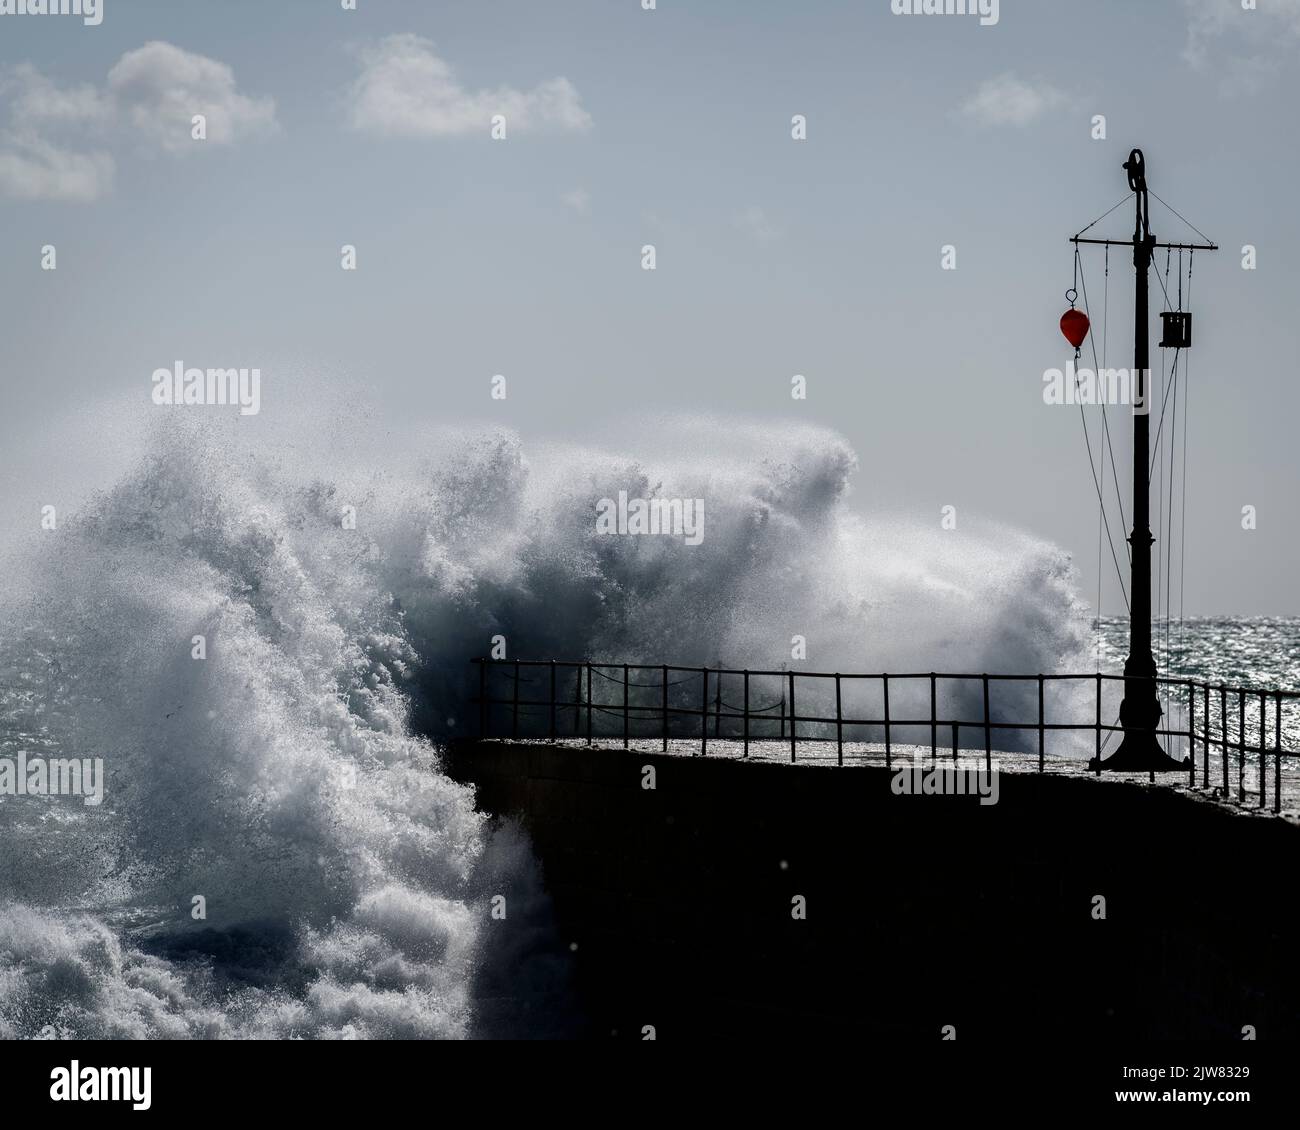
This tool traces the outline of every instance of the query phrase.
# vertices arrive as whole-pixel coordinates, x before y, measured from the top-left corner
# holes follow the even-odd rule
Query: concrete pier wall
[[[559,746],[461,742],[447,752],[448,769],[477,788],[480,809],[522,819],[541,861],[564,941],[571,943],[586,1035],[637,1038],[651,1024],[659,1037],[782,1041],[836,1034],[872,1039],[936,1040],[949,1024],[959,1039],[1239,1038],[1249,1024],[1262,1040],[1300,1037],[1300,948],[1295,909],[1300,830],[1284,820],[1243,815],[1163,789],[1115,781],[1002,773],[996,806],[965,796],[895,796],[887,769],[794,766]],[[655,789],[643,788],[645,767],[654,767]],[[793,914],[801,896],[807,917]]]

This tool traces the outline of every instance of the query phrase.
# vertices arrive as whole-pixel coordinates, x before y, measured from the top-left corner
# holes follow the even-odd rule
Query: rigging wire
[[[1169,483],[1168,529],[1167,538],[1169,550],[1166,554],[1165,603],[1165,660],[1164,669],[1170,672],[1171,642],[1171,627],[1173,542],[1175,473],[1177,452],[1178,394],[1178,383],[1175,377],[1173,400],[1173,413],[1171,424]]]
[[[1155,576],[1156,602],[1156,652],[1161,670],[1166,669],[1164,622],[1161,617],[1161,604],[1163,593],[1164,564],[1166,560],[1164,470],[1164,456],[1169,445],[1164,443],[1164,420],[1169,397],[1176,384],[1176,372],[1177,350],[1175,354],[1175,365],[1166,382],[1167,357],[1162,347],[1161,352],[1161,374],[1162,404],[1154,454],[1159,460],[1159,475],[1157,483],[1157,558]],[[1166,296],[1165,310],[1170,310],[1168,299],[1168,283],[1172,260],[1172,249],[1167,248],[1165,272],[1162,289]],[[1160,695],[1165,698],[1167,705],[1167,695]]]
[[[1170,448],[1169,543],[1171,561],[1174,547],[1172,535],[1174,478],[1177,473],[1178,362],[1182,360],[1181,384],[1183,428],[1181,448],[1182,471],[1179,495],[1179,544],[1178,548],[1179,604],[1178,629],[1175,634],[1172,628],[1172,583],[1171,566],[1166,566],[1165,589],[1165,668],[1169,669],[1175,639],[1181,652],[1185,636],[1185,596],[1188,435],[1188,389],[1190,357],[1182,358],[1179,349],[1175,354],[1174,367],[1175,379],[1173,416],[1168,444]],[[1181,247],[1177,293],[1179,311],[1184,310],[1184,293],[1190,305],[1194,263],[1195,248],[1187,249],[1186,267],[1187,283],[1185,293],[1183,287],[1183,250]],[[1158,196],[1159,202],[1208,243],[1212,241]],[[1171,304],[1168,290],[1162,283],[1167,307]],[[1163,409],[1161,435],[1163,435]]]
[[[1175,209],[1161,198],[1152,190],[1148,189],[1149,194],[1171,212],[1188,227],[1204,240],[1208,245],[1214,242],[1197,228],[1188,221]]]
[[[1160,668],[1164,670],[1164,635],[1161,614],[1161,601],[1163,596],[1164,530],[1164,422],[1173,381],[1166,383],[1167,358],[1162,348],[1161,353],[1161,407],[1148,475],[1148,490],[1155,478],[1158,508],[1156,527],[1157,557],[1155,575],[1155,651]],[[1171,266],[1171,250],[1166,248],[1166,265],[1163,279],[1157,269],[1156,276],[1165,297],[1165,311],[1171,309],[1168,294],[1168,279]],[[1155,473],[1157,460],[1159,464],[1159,475],[1157,480]],[[1162,687],[1160,697],[1164,698]],[[1175,373],[1177,359],[1175,354]]]
[[[1160,619],[1160,599],[1164,600],[1163,619],[1158,639],[1162,647],[1161,669],[1171,670],[1175,641],[1181,649],[1184,636],[1186,539],[1188,394],[1187,389],[1189,358],[1183,358],[1181,348],[1176,348],[1169,383],[1164,393],[1155,446],[1148,478],[1149,484],[1154,475],[1156,458],[1160,460],[1160,480],[1159,491],[1161,512],[1166,510],[1166,494],[1163,486],[1166,448],[1169,467],[1169,485],[1167,497],[1167,515],[1161,519],[1160,531],[1169,548],[1163,555],[1163,579],[1157,566],[1157,619]],[[1173,305],[1167,281],[1171,266],[1171,249],[1167,249],[1167,262],[1165,279],[1155,272],[1162,289],[1166,309],[1184,310],[1184,294],[1190,303],[1195,250],[1189,248],[1186,260],[1187,289],[1183,288],[1184,256],[1180,247],[1179,270],[1176,289],[1177,307]],[[1178,477],[1179,442],[1178,425],[1180,383],[1182,400],[1183,432],[1181,446],[1182,474],[1178,492],[1178,524],[1180,533],[1177,557],[1180,591],[1178,629],[1174,631],[1172,609],[1172,585],[1174,550],[1175,488]],[[1165,439],[1164,420],[1172,398],[1172,411],[1168,440]],[[1183,369],[1180,382],[1179,365],[1181,360]]]
[[[1187,457],[1188,403],[1190,368],[1190,356],[1184,364],[1183,468],[1181,494],[1182,514],[1180,522],[1181,545],[1180,550],[1180,571],[1179,646],[1182,651],[1185,640],[1184,607],[1185,581],[1186,507],[1187,495]],[[1188,303],[1190,306],[1194,258],[1194,250],[1189,253],[1188,264]]]
[[[1160,444],[1163,433],[1163,425],[1168,399],[1167,391],[1162,397],[1162,406],[1157,430],[1156,445],[1153,451],[1148,476],[1148,487],[1154,472],[1157,458],[1160,452]],[[1171,310],[1172,308],[1165,280],[1161,279],[1159,270],[1156,274],[1157,280],[1161,285],[1165,298],[1165,310]],[[1173,366],[1176,373],[1181,353],[1181,349],[1175,349]],[[1162,353],[1162,388],[1165,372],[1165,361]]]
[[[1101,625],[1103,611],[1102,598],[1103,589],[1102,582],[1103,569],[1102,564],[1102,542],[1104,529],[1101,511],[1099,506],[1097,553],[1097,589],[1095,630],[1097,647],[1097,669],[1101,669],[1102,630]],[[1105,247],[1105,270],[1104,279],[1102,367],[1105,367],[1108,354],[1108,301],[1109,279],[1109,243]],[[1104,403],[1100,405],[1103,422],[1106,418],[1106,407]]]
[[[1096,617],[1094,628],[1096,641],[1097,667],[1100,672],[1101,666],[1102,636],[1102,587],[1103,561],[1102,552],[1104,527],[1101,510],[1099,506],[1098,532],[1097,539],[1097,580]]]
[[[1108,417],[1103,404],[1102,419],[1104,440],[1110,463],[1117,504],[1119,510],[1121,531],[1128,527],[1127,519],[1124,511],[1123,496],[1115,461],[1114,448],[1108,423]],[[1086,313],[1091,319],[1086,283],[1086,274],[1080,267],[1080,276]],[[1095,339],[1090,336],[1090,343],[1094,360],[1094,370],[1098,365],[1096,351]],[[1108,254],[1109,250],[1107,246],[1106,289],[1108,303]],[[1131,547],[1126,540],[1124,545],[1131,564]],[[1078,252],[1076,247],[1076,259],[1078,259]]]
[[[1179,393],[1176,369],[1173,396],[1174,401],[1169,443],[1169,500],[1165,588],[1165,670],[1170,670],[1172,637],[1172,570],[1173,556],[1174,492],[1178,450],[1178,405]],[[1179,271],[1177,288],[1178,302],[1177,311],[1183,312],[1183,279],[1184,251],[1179,248]]]
[[[1124,510],[1123,495],[1115,462],[1114,449],[1108,424],[1108,418],[1103,406],[1102,419],[1105,444],[1108,453],[1117,505],[1119,511],[1121,531],[1127,527],[1127,518]],[[1079,264],[1079,274],[1086,314],[1091,318],[1090,305],[1086,281],[1086,273],[1082,268],[1082,263],[1080,259]],[[1094,369],[1098,368],[1095,338],[1091,334],[1089,340],[1094,362]],[[1108,255],[1109,251],[1107,247],[1105,294],[1105,301],[1108,307]],[[1124,543],[1131,562],[1131,548],[1126,540]]]
[[[1115,211],[1125,203],[1131,199],[1133,193],[1129,191],[1122,199],[1100,216],[1078,232],[1074,238],[1078,238],[1097,224]]]
[[[1178,359],[1180,351],[1176,349],[1172,371],[1168,368],[1163,348],[1161,354],[1160,396],[1161,406],[1148,472],[1148,489],[1155,480],[1158,508],[1155,529],[1156,534],[1157,558],[1155,571],[1154,646],[1156,658],[1161,669],[1165,669],[1166,651],[1166,634],[1162,617],[1161,602],[1165,595],[1162,583],[1165,573],[1165,520],[1164,453],[1168,444],[1163,444],[1164,424],[1171,394],[1176,385]],[[1165,274],[1163,278],[1158,268],[1154,272],[1165,299],[1164,309],[1169,310],[1171,306],[1167,281],[1171,266],[1171,250],[1167,249]],[[1162,688],[1159,695],[1164,701],[1167,714],[1168,696]],[[1155,475],[1159,459],[1159,478]]]
[[[1104,494],[1094,461],[1084,405],[1079,403],[1080,413],[1090,467],[1113,560],[1126,608],[1131,612],[1131,606],[1110,528],[1105,506]],[[1075,265],[1076,277],[1081,280],[1086,315],[1091,319],[1087,295],[1085,274],[1082,272],[1079,252],[1076,246],[1075,255]],[[1089,338],[1094,357],[1094,366],[1097,365],[1095,338],[1089,333]]]

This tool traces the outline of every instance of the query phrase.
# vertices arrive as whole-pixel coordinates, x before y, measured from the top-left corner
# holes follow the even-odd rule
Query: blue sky
[[[662,0],[649,12],[636,0],[359,2],[353,12],[330,0],[107,0],[99,27],[69,16],[0,16],[0,291],[5,359],[0,443],[24,478],[67,453],[65,421],[149,392],[149,373],[173,362],[261,366],[268,391],[319,375],[357,390],[381,417],[503,423],[536,440],[597,437],[613,448],[664,412],[829,425],[859,452],[854,507],[934,516],[953,504],[965,529],[996,521],[1035,531],[1074,553],[1085,597],[1096,594],[1097,508],[1076,410],[1042,404],[1042,373],[1068,356],[1056,326],[1072,275],[1068,237],[1125,195],[1121,164],[1134,144],[1146,149],[1151,187],[1225,249],[1196,261],[1190,388],[1186,608],[1189,613],[1299,613],[1294,316],[1297,305],[1296,126],[1300,0],[1147,0],[1002,0],[994,27],[970,17],[894,16],[888,1]],[[1110,364],[1130,364],[1132,272],[1113,255],[1107,338]],[[1156,203],[1152,221],[1162,239],[1193,235]],[[1126,482],[1128,414],[1114,409],[1120,479]],[[209,109],[209,141],[188,138],[189,108]],[[1100,253],[1087,258],[1090,298],[1099,306],[1104,284]],[[486,110],[509,106],[506,141],[491,140]],[[10,490],[0,517],[18,522],[32,499]],[[1096,229],[1123,239],[1132,228],[1125,208]],[[492,403],[487,381],[508,374],[510,399]],[[358,247],[359,270],[339,270],[341,245]],[[808,400],[790,400],[793,373],[808,376]],[[807,116],[808,141],[790,139],[792,114]],[[43,245],[57,246],[58,271],[39,269]],[[1240,247],[1258,247],[1259,269],[1242,271]],[[639,269],[644,243],[656,245],[657,271]],[[1102,607],[1120,607],[1110,564]],[[957,270],[940,270],[942,245],[957,247]],[[1242,506],[1257,507],[1258,529],[1241,530]],[[1089,136],[1095,114],[1107,116],[1107,139]]]

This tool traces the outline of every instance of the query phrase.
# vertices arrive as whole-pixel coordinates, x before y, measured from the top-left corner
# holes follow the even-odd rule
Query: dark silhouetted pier
[[[836,765],[875,762],[891,769],[900,752],[910,758],[919,746],[934,759],[982,753],[989,770],[996,752],[1001,768],[1046,770],[1055,759],[1080,759],[1083,735],[1091,733],[1089,770],[1098,775],[1107,767],[1102,757],[1112,736],[1124,732],[1110,700],[1133,685],[1134,677],[1114,674],[864,673],[738,669],[574,660],[478,659],[479,737],[583,742],[596,748],[620,740],[623,748],[659,745],[661,752],[680,751],[686,742],[697,744],[699,755],[726,752],[746,759],[759,750],[769,760],[776,744],[787,748],[789,761],[825,761],[831,749]],[[1152,731],[1177,751],[1188,786],[1212,789],[1243,804],[1249,795],[1258,807],[1282,813],[1284,794],[1300,783],[1297,744],[1300,692],[1212,684],[1173,676],[1154,677],[1155,693],[1182,721]],[[1140,774],[1155,782],[1156,772]]]

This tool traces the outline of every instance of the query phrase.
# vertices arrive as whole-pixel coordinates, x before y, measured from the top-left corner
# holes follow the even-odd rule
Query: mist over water
[[[439,1037],[563,1030],[568,1009],[562,951],[525,837],[476,813],[472,794],[439,770],[438,741],[474,730],[471,659],[502,635],[512,656],[771,668],[789,662],[792,636],[806,637],[810,670],[1054,671],[1088,664],[1088,620],[1061,550],[1005,529],[995,539],[939,528],[939,515],[855,517],[848,502],[855,456],[828,431],[675,420],[635,455],[557,445],[531,448],[509,431],[439,431],[395,437],[374,425],[310,442],[288,430],[273,438],[234,419],[169,414],[146,429],[125,473],[8,556],[13,578],[0,609],[0,752],[104,758],[108,777],[103,806],[85,808],[78,798],[0,797],[0,1036]],[[704,499],[704,541],[695,547],[673,537],[596,535],[596,503],[623,490],[631,496]],[[490,899],[505,894],[508,920],[491,919]],[[190,917],[195,895],[206,900],[206,921]],[[194,636],[206,638],[206,659],[191,659]],[[343,527],[344,507],[355,507],[356,529]]]

